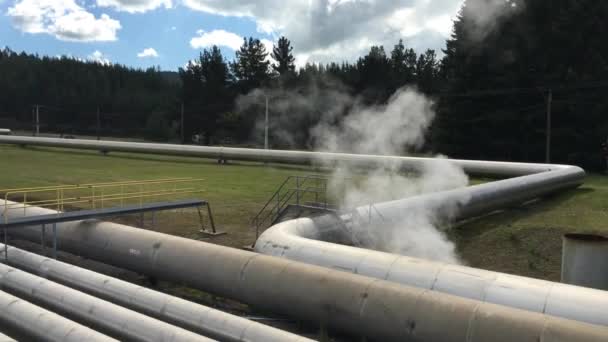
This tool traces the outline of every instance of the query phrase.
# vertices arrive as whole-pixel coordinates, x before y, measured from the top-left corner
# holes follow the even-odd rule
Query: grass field
[[[562,234],[576,232],[608,234],[608,175],[587,175],[585,184],[577,189],[570,190],[541,200],[532,204],[511,209],[468,222],[452,230],[449,235],[457,244],[459,253],[464,261],[471,266],[550,280],[559,281],[561,266]]]
[[[93,151],[74,151],[45,148],[23,148],[0,145],[1,174],[0,188],[7,188],[66,184],[183,177],[205,178],[201,185],[205,190],[201,197],[211,202],[217,226],[230,234],[209,241],[236,247],[241,247],[254,241],[255,235],[248,222],[256,214],[285,178],[291,175],[304,175],[319,172],[310,168],[232,162],[228,165],[219,165],[215,160],[115,153],[105,156]],[[456,227],[449,232],[450,238],[456,242],[459,254],[465,263],[472,266],[546,279],[559,280],[561,256],[561,235],[567,232],[606,232],[608,213],[608,176],[590,175],[582,188],[563,193],[526,206],[514,208],[468,222]],[[178,215],[167,213],[159,215],[156,227],[163,232],[197,238],[197,215]]]
[[[213,238],[213,242],[238,247],[242,247],[255,241],[255,234],[249,225],[249,221],[262,207],[287,176],[294,175],[305,175],[317,172],[311,168],[283,166],[268,166],[257,163],[233,163],[226,165],[219,165],[216,160],[119,153],[101,154],[95,151],[83,151],[52,149],[32,147],[24,148],[0,145],[0,158],[2,162],[0,182],[0,189],[65,184],[74,184],[185,177],[202,178],[200,186],[205,190],[198,196],[210,202],[218,229],[229,232],[229,236]],[[164,232],[184,236],[192,236],[197,234],[198,215],[194,212],[184,216],[181,210],[179,213],[163,212],[157,215],[157,227]]]

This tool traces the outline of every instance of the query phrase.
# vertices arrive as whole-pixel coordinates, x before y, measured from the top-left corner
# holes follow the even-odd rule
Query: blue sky
[[[67,55],[83,59],[93,59],[137,67],[159,66],[164,70],[175,70],[197,55],[202,48],[215,44],[220,45],[227,59],[232,59],[242,36],[254,36],[262,39],[269,48],[279,35],[285,35],[292,40],[297,63],[352,60],[364,53],[373,45],[385,45],[388,50],[401,38],[418,50],[429,48],[441,49],[451,29],[451,22],[462,0],[406,0],[402,1],[334,0],[267,0],[263,1],[223,0],[0,0],[0,46],[8,46],[13,50],[52,56]]]

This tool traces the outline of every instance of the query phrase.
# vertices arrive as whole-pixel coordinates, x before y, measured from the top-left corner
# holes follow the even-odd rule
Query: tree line
[[[365,104],[382,104],[399,88],[410,86],[435,99],[437,115],[424,149],[459,158],[542,161],[547,157],[547,116],[551,115],[551,161],[573,163],[592,168],[601,164],[600,145],[608,135],[608,99],[604,95],[608,89],[608,44],[603,43],[601,34],[607,27],[608,4],[592,0],[497,1],[496,16],[490,26],[481,26],[479,9],[487,0],[466,0],[456,20],[452,35],[441,52],[430,50],[418,53],[401,40],[388,47],[374,46],[356,61],[306,65],[296,69],[292,43],[282,36],[269,52],[257,38],[247,37],[230,62],[217,46],[205,49],[175,75],[156,69],[138,70],[119,65],[106,65],[67,58],[52,58],[13,52],[5,48],[0,53],[0,121],[24,127],[31,125],[32,105],[46,104],[45,117],[49,130],[71,130],[81,134],[97,129],[96,110],[100,107],[103,129],[107,134],[142,135],[152,139],[190,142],[196,134],[204,144],[250,144],[259,142],[261,135],[254,132],[264,114],[266,98],[270,101],[271,116],[292,115],[287,121],[299,127],[288,142],[271,131],[271,148],[310,148],[308,132],[317,122],[323,110],[322,100],[318,108],[309,108],[316,115],[302,115],[279,106],[278,91],[307,94],[313,84],[316,91],[329,94],[337,88]]]

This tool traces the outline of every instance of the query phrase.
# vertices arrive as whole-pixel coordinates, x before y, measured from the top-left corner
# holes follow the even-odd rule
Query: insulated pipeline
[[[9,246],[8,251],[8,263],[13,266],[89,294],[184,328],[221,341],[232,342],[274,342],[291,341],[304,342],[312,340],[278,329],[191,302],[95,272]],[[4,245],[0,244],[0,250],[4,250]]]
[[[39,307],[0,290],[0,326],[4,332],[10,331],[13,336],[28,341],[60,341],[70,342],[93,341],[117,341],[111,338],[65,318],[45,309]]]
[[[472,300],[394,283],[316,266],[192,240],[107,222],[83,221],[58,224],[58,240],[60,249],[103,262],[160,278],[182,283],[221,296],[238,300],[256,307],[310,321],[320,321],[340,331],[380,341],[405,341],[462,342],[489,341],[497,342],[516,341],[605,341],[608,337],[608,328]],[[11,231],[13,236],[34,241],[39,241],[39,227],[25,227]],[[46,209],[27,207],[25,215],[34,215],[53,212]],[[24,215],[22,210],[9,213],[9,217]]]
[[[55,312],[59,312],[77,321],[122,340],[135,341],[214,341],[204,337],[113,304],[53,282],[0,263],[0,288],[17,296],[31,300]]]

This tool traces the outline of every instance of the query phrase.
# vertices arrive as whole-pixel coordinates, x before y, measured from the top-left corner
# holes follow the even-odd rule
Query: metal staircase
[[[328,197],[327,190],[328,178],[320,175],[306,175],[304,176],[290,176],[285,180],[266,203],[255,217],[251,221],[251,225],[256,232],[256,238],[267,228],[286,217],[289,218],[295,218],[293,215],[289,216],[289,211],[297,217],[304,216],[303,214],[310,214],[314,212],[322,212],[335,211],[336,207],[334,203],[330,203],[331,198]]]

